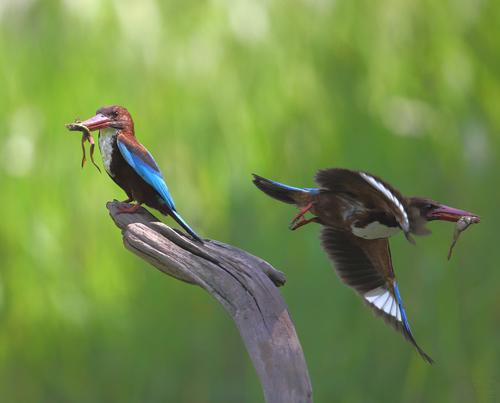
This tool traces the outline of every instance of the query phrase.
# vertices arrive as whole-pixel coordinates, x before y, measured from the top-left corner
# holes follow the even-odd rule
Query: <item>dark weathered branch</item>
[[[135,214],[116,214],[120,202],[110,202],[106,205],[116,225],[122,229],[125,247],[166,274],[188,283],[199,285],[217,299],[229,313],[237,326],[252,360],[262,384],[267,403],[300,403],[312,401],[312,391],[307,368],[302,349],[286,305],[277,288],[285,283],[285,276],[263,260],[235,247],[208,239],[203,246],[193,241],[159,221],[146,210],[141,208]]]

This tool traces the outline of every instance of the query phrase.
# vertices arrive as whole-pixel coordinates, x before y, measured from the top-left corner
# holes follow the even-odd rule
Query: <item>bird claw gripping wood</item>
[[[463,216],[457,221],[454,232],[453,237],[453,238],[448,254],[448,260],[452,259],[451,258],[452,252],[454,247],[458,240],[458,239],[462,232],[464,232],[470,225],[475,224],[480,222],[480,218],[476,216]]]
[[[75,123],[67,124],[66,127],[71,131],[79,131],[83,132],[81,141],[82,153],[82,160],[81,165],[83,169],[86,161],[86,157],[85,142],[89,141],[90,145],[90,158],[92,163],[97,169],[101,174],[101,171],[99,167],[96,163],[94,159],[94,154],[95,142],[93,137],[89,129],[78,121],[73,122]]]

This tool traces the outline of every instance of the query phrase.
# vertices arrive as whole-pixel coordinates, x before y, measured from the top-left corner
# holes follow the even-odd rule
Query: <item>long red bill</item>
[[[80,126],[85,126],[90,131],[94,131],[103,128],[109,127],[110,123],[111,125],[111,120],[102,114],[99,113],[94,116],[84,121],[80,122],[78,122]]]
[[[480,217],[473,213],[463,210],[458,209],[448,206],[444,205],[440,205],[437,209],[432,210],[429,215],[429,220],[441,220],[445,221],[456,222],[462,217],[474,217],[476,222],[480,222]]]

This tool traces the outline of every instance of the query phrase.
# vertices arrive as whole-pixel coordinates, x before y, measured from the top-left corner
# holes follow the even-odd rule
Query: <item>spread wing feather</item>
[[[361,295],[365,303],[376,313],[414,345],[417,350],[426,362],[433,363],[432,359],[421,349],[413,337],[400,294],[395,279],[391,258],[388,240],[384,239],[366,240],[355,236],[347,232],[328,227],[323,227],[321,235],[322,247],[334,263],[336,271],[342,281]]]

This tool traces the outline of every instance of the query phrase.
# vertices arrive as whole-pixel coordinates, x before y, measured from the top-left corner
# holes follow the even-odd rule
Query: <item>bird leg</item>
[[[138,204],[133,204],[128,207],[118,207],[118,211],[117,214],[122,214],[127,213],[131,214],[137,212],[137,211],[141,206],[142,203],[136,203]]]
[[[290,225],[290,229],[293,230],[295,230],[309,223],[313,222],[320,223],[320,221],[319,217],[316,217],[316,216],[309,219],[306,219],[302,217],[302,220],[298,221],[293,224]]]
[[[313,203],[312,202],[300,209],[300,211],[289,224],[289,228],[293,230],[297,228],[296,226],[297,222],[299,222],[300,219],[305,220],[304,218],[303,218],[306,213],[313,207]],[[304,225],[306,224],[301,224]]]

